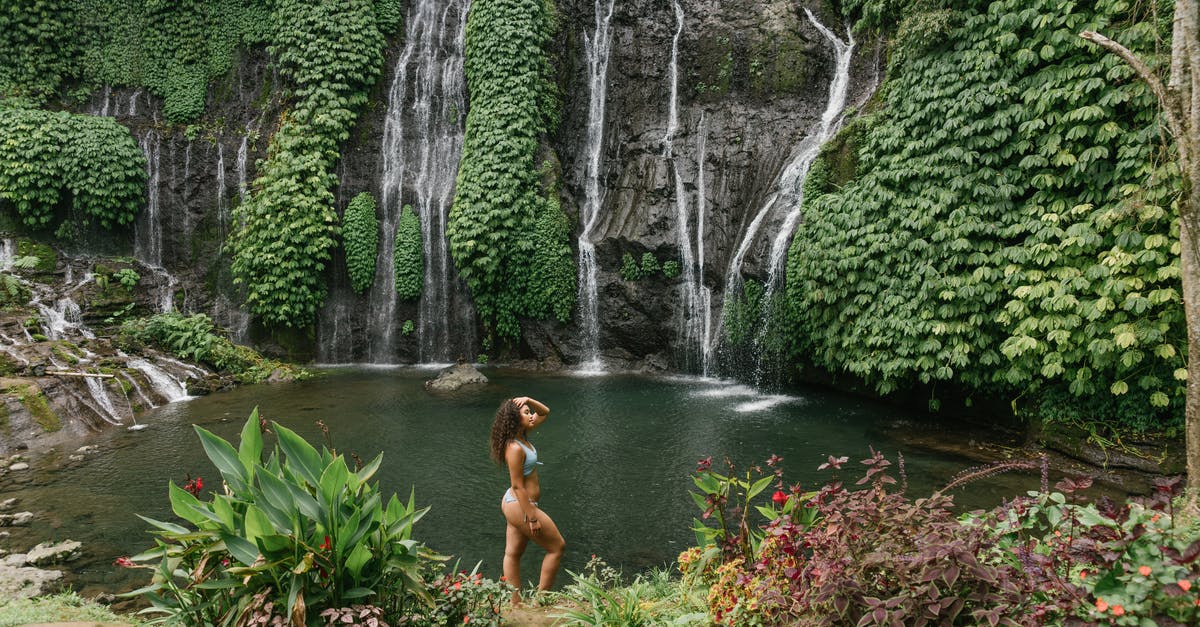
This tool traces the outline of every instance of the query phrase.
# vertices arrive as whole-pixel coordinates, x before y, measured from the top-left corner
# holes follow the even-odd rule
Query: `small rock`
[[[0,565],[0,599],[29,598],[45,595],[55,591],[61,586],[63,571],[23,567],[14,565]]]
[[[24,462],[20,462],[12,465],[9,468],[10,471],[20,471],[29,469],[29,464]]]
[[[16,514],[0,514],[0,527],[9,526],[28,526],[33,518],[32,512],[21,512]]]
[[[100,449],[98,445],[85,445],[78,448],[76,452],[80,454],[93,454],[98,453]]]
[[[73,454],[68,456],[68,460],[75,462],[81,461],[85,459],[84,455]]]
[[[441,371],[435,379],[425,382],[426,389],[433,391],[455,391],[465,385],[476,385],[488,383],[488,379],[470,364],[460,363]]]
[[[26,565],[37,566],[45,566],[62,563],[76,559],[81,555],[82,543],[70,539],[57,543],[44,542],[37,545],[26,554]]]
[[[9,511],[13,509],[17,501],[17,497],[13,497],[0,501],[0,511]]]

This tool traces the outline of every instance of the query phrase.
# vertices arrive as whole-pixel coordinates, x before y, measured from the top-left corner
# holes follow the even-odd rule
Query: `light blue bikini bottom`
[[[502,505],[508,503],[513,503],[518,502],[518,500],[513,493],[510,487],[504,494],[502,500]],[[535,508],[539,506],[538,502],[532,500],[531,503]]]

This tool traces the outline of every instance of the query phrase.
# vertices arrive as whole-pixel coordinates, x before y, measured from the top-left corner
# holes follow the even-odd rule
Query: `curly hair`
[[[490,453],[494,462],[500,465],[504,464],[506,447],[508,442],[516,438],[520,431],[520,406],[511,399],[505,399],[500,405],[496,413],[494,422],[491,430]]]

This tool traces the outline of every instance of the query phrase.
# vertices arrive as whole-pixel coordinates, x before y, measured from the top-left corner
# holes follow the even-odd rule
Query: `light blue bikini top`
[[[523,466],[523,476],[529,476],[534,470],[536,465],[543,465],[542,462],[538,461],[536,448],[533,448],[531,444],[527,445],[519,440],[514,440],[523,450],[525,454],[525,460]]]

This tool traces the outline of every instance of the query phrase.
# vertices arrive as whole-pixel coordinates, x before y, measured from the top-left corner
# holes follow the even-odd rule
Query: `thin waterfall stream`
[[[418,340],[417,362],[448,362],[467,353],[474,344],[473,312],[466,306],[450,260],[446,229],[462,145],[466,106],[463,66],[467,0],[444,2],[420,0],[410,5],[405,21],[405,46],[397,60],[388,92],[381,150],[382,172],[379,187],[379,249],[375,279],[369,293],[368,310],[362,314],[362,329],[352,329],[351,317],[357,308],[349,300],[331,304],[323,324],[322,354],[328,362],[342,362],[352,355],[352,330],[365,334],[367,362],[392,363],[397,362],[397,339],[404,322],[399,315],[401,305],[396,289],[394,265],[397,226],[404,206],[411,206],[420,220],[425,262],[424,283],[414,327]]]
[[[584,180],[585,200],[580,213],[582,228],[578,239],[579,259],[579,314],[583,351],[581,371],[603,372],[599,348],[599,314],[597,268],[595,245],[603,202],[603,191],[600,180],[603,148],[608,66],[612,42],[611,23],[615,0],[595,0],[595,31],[583,34],[589,89],[589,101],[586,138],[584,152]]]
[[[710,343],[719,343],[730,305],[737,299],[744,284],[741,273],[745,257],[756,240],[760,230],[769,216],[785,212],[779,230],[772,243],[767,262],[768,276],[761,301],[760,328],[755,341],[760,342],[770,322],[769,307],[783,269],[785,256],[795,228],[801,216],[804,181],[823,144],[835,135],[840,128],[850,83],[850,66],[856,42],[847,28],[847,40],[843,41],[825,26],[806,8],[805,12],[810,22],[824,37],[834,51],[835,70],[829,86],[829,95],[825,109],[816,127],[798,144],[790,160],[781,173],[772,193],[749,224],[737,249],[731,258],[725,277],[721,314],[718,319],[718,328]],[[755,381],[762,376],[762,351],[755,350]]]

